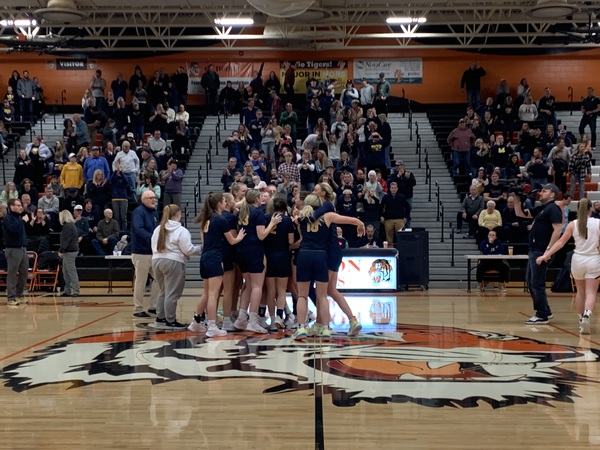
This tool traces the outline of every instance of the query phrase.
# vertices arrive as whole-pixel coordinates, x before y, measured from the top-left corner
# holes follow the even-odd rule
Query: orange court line
[[[548,322],[548,326],[550,326],[558,330],[571,335],[573,336],[587,341],[600,347],[600,343],[588,338],[584,337],[584,335],[574,333],[561,327],[555,325]],[[525,317],[530,317],[530,315],[523,312],[518,313]]]
[[[97,319],[77,327],[70,330],[57,335],[17,351],[3,357],[0,357],[0,362],[24,352],[58,338],[65,335],[73,332],[105,319],[111,317],[119,312],[114,312]]]

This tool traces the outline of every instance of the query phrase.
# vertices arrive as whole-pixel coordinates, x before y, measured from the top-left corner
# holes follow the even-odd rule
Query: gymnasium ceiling
[[[600,43],[600,1],[535,0],[531,1],[468,1],[416,0],[412,1],[350,0],[142,0],[0,0],[0,19],[36,19],[39,23],[36,36],[30,36],[35,28],[0,27],[0,46],[4,45],[4,51],[34,51],[42,53],[77,54],[109,53],[127,55],[132,53],[192,51],[197,49],[220,51],[224,49],[249,50],[258,48],[311,50],[428,48],[450,48],[481,52],[524,51],[542,52],[597,47]],[[215,26],[214,19],[224,17],[253,17],[254,25],[243,28]],[[387,25],[387,16],[410,17],[426,17],[427,23],[408,25]]]

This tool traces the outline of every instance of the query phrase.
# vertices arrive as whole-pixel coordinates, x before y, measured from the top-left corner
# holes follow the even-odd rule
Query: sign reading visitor
[[[302,93],[306,92],[306,86],[309,79],[314,78],[320,81],[330,80],[330,84],[335,86],[338,93],[343,89],[348,78],[348,60],[327,60],[323,61],[307,60],[302,61],[295,61],[295,81],[294,88],[295,92]],[[280,79],[283,85],[285,73],[291,61],[280,61]]]
[[[87,59],[56,59],[56,70],[87,70]]]
[[[378,82],[380,73],[383,72],[387,80],[392,84],[422,84],[423,80],[422,58],[414,58],[410,59],[356,59],[353,61],[354,77],[354,82],[359,83],[364,76],[371,84]]]

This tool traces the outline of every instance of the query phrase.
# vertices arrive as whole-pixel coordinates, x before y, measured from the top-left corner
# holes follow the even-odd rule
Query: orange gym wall
[[[473,59],[486,69],[488,75],[482,79],[482,98],[491,95],[495,96],[495,87],[501,78],[505,78],[514,92],[521,77],[527,77],[535,100],[541,98],[544,86],[550,86],[558,101],[568,102],[568,86],[573,86],[575,101],[585,94],[586,87],[597,85],[597,75],[600,71],[600,50],[589,50],[551,55],[517,56],[478,55],[473,53],[450,50],[424,50],[400,49],[375,52],[351,50],[314,52],[296,52],[255,50],[242,52],[226,50],[221,52],[207,51],[189,52],[170,55],[158,55],[150,58],[128,59],[88,59],[88,63],[94,61],[109,83],[113,80],[116,72],[122,71],[127,81],[137,63],[141,66],[145,75],[149,78],[155,69],[164,66],[168,73],[173,73],[178,66],[188,61],[199,61],[203,67],[207,62],[254,61],[257,69],[261,62],[265,60],[264,79],[271,69],[277,71],[279,61],[288,59],[309,60],[347,59],[352,74],[352,58],[358,55],[365,58],[414,58],[419,57],[423,59],[423,85],[393,85],[393,96],[401,96],[403,87],[407,98],[422,103],[456,103],[465,101],[465,94],[460,89],[460,77]],[[60,71],[48,67],[48,62],[54,62],[55,56],[11,53],[0,56],[0,85],[5,86],[13,69],[21,71],[28,69],[31,77],[38,76],[41,81],[47,103],[60,102],[62,89],[66,90],[66,104],[73,105],[78,104],[96,69],[84,71]],[[190,96],[190,103],[203,103],[203,96]]]

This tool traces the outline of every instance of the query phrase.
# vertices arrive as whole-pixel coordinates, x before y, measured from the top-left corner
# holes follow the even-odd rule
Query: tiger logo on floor
[[[381,283],[389,282],[390,281],[393,268],[389,261],[386,259],[375,259],[369,269],[368,273],[371,278],[373,285],[377,285]]]
[[[5,385],[18,393],[50,384],[62,384],[64,389],[79,388],[98,383],[149,381],[155,384],[187,379],[202,382],[239,379],[242,387],[245,379],[263,378],[273,383],[263,393],[282,395],[295,391],[312,395],[315,385],[321,384],[335,406],[353,406],[362,401],[375,404],[413,402],[422,406],[478,407],[483,401],[495,408],[530,402],[550,406],[555,402],[573,401],[578,387],[597,382],[570,369],[579,365],[599,362],[600,350],[546,343],[516,336],[448,327],[398,324],[395,332],[373,332],[354,337],[335,334],[331,343],[321,345],[315,339],[296,344],[286,332],[262,335],[239,332],[215,339],[187,331],[169,332],[141,324],[135,330],[81,337],[57,343],[37,352],[26,360],[5,367],[2,372]],[[565,369],[563,364],[578,362]]]

